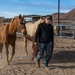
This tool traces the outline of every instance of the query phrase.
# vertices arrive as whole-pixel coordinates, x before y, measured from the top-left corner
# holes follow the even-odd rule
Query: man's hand
[[[52,43],[52,46],[54,46],[54,43]]]
[[[37,42],[34,42],[34,45],[37,45]]]

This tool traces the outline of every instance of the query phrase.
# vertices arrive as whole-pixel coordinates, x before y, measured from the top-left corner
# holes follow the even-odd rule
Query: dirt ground
[[[28,55],[26,55],[24,46],[24,42],[23,37],[19,36],[18,37],[16,43],[16,51],[14,56],[11,62],[10,61],[10,65],[7,65],[6,58],[5,48],[3,48],[2,57],[2,59],[0,59],[0,75],[75,75],[75,40],[70,38],[65,38],[55,37],[55,45],[54,50],[49,66],[50,70],[45,70],[44,67],[43,62],[43,58],[41,61],[41,66],[40,68],[36,68],[35,64],[35,60],[33,61],[31,61],[32,53],[33,51],[31,46],[31,42],[28,42]],[[10,56],[11,54],[11,48],[9,48],[10,55],[9,53]]]

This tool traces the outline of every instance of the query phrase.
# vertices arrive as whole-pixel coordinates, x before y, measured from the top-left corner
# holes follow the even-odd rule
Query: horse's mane
[[[14,17],[10,22],[11,25],[15,19]]]
[[[39,25],[37,24],[44,22],[42,20],[44,19],[40,19],[33,24],[35,25]]]

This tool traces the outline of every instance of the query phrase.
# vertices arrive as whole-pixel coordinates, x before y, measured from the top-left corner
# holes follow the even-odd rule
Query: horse
[[[24,42],[26,54],[28,55],[27,46],[27,44],[28,40],[32,42],[34,42],[35,33],[37,28],[40,23],[44,22],[44,18],[41,17],[39,20],[34,23],[27,23],[25,24],[27,33],[24,37]]]
[[[16,36],[16,32],[19,31],[24,35],[26,35],[27,34],[24,21],[24,17],[22,15],[21,17],[21,13],[20,15],[12,19],[11,22],[6,25],[1,25],[0,28],[0,50],[1,56],[2,58],[2,54],[3,44],[5,46],[7,59],[7,64],[9,64],[13,57],[15,53],[15,46]],[[12,54],[10,58],[9,60],[9,49],[8,51],[9,45],[11,45],[12,49]]]

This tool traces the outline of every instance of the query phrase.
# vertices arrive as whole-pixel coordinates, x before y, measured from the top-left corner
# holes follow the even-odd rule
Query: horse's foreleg
[[[10,59],[9,62],[11,61],[15,53],[15,43],[11,45],[12,49],[12,54]]]
[[[0,44],[0,49],[1,57],[2,59],[2,54],[3,44]]]
[[[27,45],[27,40],[24,36],[24,40],[25,48],[26,53],[28,56]]]
[[[5,44],[6,52],[7,58],[7,62],[9,65],[9,56],[8,58],[9,54],[8,48],[9,44]]]

